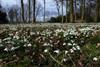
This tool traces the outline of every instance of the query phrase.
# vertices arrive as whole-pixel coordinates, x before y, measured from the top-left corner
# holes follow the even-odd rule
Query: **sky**
[[[54,14],[58,14],[57,13],[57,11],[55,2],[52,0],[46,0],[46,10],[52,12],[54,12]],[[1,0],[1,3],[3,7],[10,7],[14,5],[19,5],[20,1],[21,0]],[[43,0],[38,0],[41,4],[44,3]],[[24,3],[27,3],[27,0],[24,0]],[[55,16],[56,15],[54,15],[54,16]]]
[[[2,1],[2,5],[5,6],[10,6],[15,5],[20,3],[20,0],[0,0]],[[55,4],[56,3],[51,3],[54,1],[52,0],[46,0],[46,5],[47,9],[50,8],[54,8]],[[43,3],[43,0],[37,0],[42,3]],[[28,0],[24,0],[24,3],[28,2],[26,1]],[[49,6],[53,6],[54,7],[49,7]]]

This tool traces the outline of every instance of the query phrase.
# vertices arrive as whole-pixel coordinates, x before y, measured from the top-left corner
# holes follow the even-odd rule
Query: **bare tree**
[[[71,0],[70,1],[70,22],[72,22],[73,24],[74,20],[74,9],[73,2],[75,1]]]
[[[75,21],[77,17],[76,15],[78,14],[76,14],[77,12],[76,13],[77,9],[77,0],[74,1],[75,5]]]
[[[64,20],[63,15],[63,1],[65,0],[59,0],[61,1],[62,9],[62,24]]]
[[[68,8],[68,0],[66,0],[66,24],[68,20],[67,17],[67,16],[68,10],[67,12]]]
[[[46,1],[44,0],[44,23],[45,21],[45,15],[46,5]]]
[[[28,0],[28,2],[29,8],[28,6],[29,10],[29,21],[28,21],[30,24],[31,14],[31,6],[30,8],[31,4],[31,0]]]
[[[100,18],[99,19],[100,15],[99,17],[100,13],[99,15],[100,11],[99,13],[100,9],[100,0],[96,0],[96,14],[95,21],[98,22]]]
[[[37,22],[36,21],[36,15],[35,17],[36,9],[36,0],[33,0],[33,23]]]
[[[37,2],[36,5],[36,18],[39,16],[43,9],[43,7],[41,3],[39,2]]]
[[[21,0],[21,10],[22,18],[23,22],[25,22],[24,13],[24,5],[23,0]]]
[[[53,0],[55,1],[58,14],[59,17],[60,14],[60,4],[59,0]]]
[[[83,23],[84,18],[85,6],[85,0],[81,0],[81,20]]]

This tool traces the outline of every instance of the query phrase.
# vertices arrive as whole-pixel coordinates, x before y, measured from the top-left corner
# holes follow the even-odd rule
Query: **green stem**
[[[49,53],[50,57],[51,58],[57,63],[62,66],[65,67],[66,67],[66,66],[62,64],[57,60]]]
[[[68,55],[68,56],[72,62],[74,66],[75,67],[76,67],[76,65],[72,59],[71,58],[69,54]]]

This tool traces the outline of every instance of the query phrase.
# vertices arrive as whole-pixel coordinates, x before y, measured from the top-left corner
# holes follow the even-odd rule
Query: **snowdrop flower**
[[[74,40],[71,40],[72,43],[74,43]]]
[[[74,47],[72,47],[73,50],[78,50]]]
[[[80,50],[80,46],[76,46],[77,49]]]
[[[55,53],[59,54],[60,50],[54,50]]]
[[[98,59],[99,58],[95,57],[94,56],[93,61],[97,61]]]
[[[67,45],[65,44],[67,43],[63,43],[63,46]]]
[[[33,45],[29,43],[27,46],[30,47]]]
[[[16,35],[12,38],[19,39],[19,36],[16,36]]]
[[[19,46],[17,47],[12,47],[11,50],[12,51],[19,48]]]
[[[72,46],[72,44],[70,43],[68,43],[68,46]]]
[[[34,32],[30,32],[30,35],[34,35],[35,33]]]
[[[75,51],[72,49],[70,49],[70,52],[73,53]]]
[[[25,37],[24,42],[27,42],[27,39]]]
[[[13,36],[13,33],[9,33],[9,36]]]
[[[35,33],[39,34],[41,33],[37,32]]]
[[[65,53],[66,54],[69,52],[66,50]]]
[[[48,51],[48,49],[45,49],[44,52],[47,53]]]
[[[97,48],[100,47],[100,43],[97,43],[97,47],[96,45]]]
[[[15,35],[18,35],[19,32],[16,32]]]
[[[11,40],[11,37],[10,37],[3,39],[4,41],[7,40]]]
[[[43,46],[54,46],[52,44],[48,43],[44,43]]]
[[[44,43],[43,46],[49,46],[49,44],[48,43]]]
[[[9,51],[9,49],[7,48],[5,48],[4,51]]]
[[[65,58],[62,60],[65,62],[68,60]]]
[[[78,45],[75,43],[73,43],[73,46]]]
[[[52,39],[51,41],[50,39],[50,43],[53,43]]]

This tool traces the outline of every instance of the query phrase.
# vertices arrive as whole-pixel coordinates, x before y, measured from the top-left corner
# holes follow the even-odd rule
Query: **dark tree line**
[[[0,6],[0,24],[4,24],[8,23],[8,21],[6,12],[4,12],[1,10],[2,8],[1,4]]]

